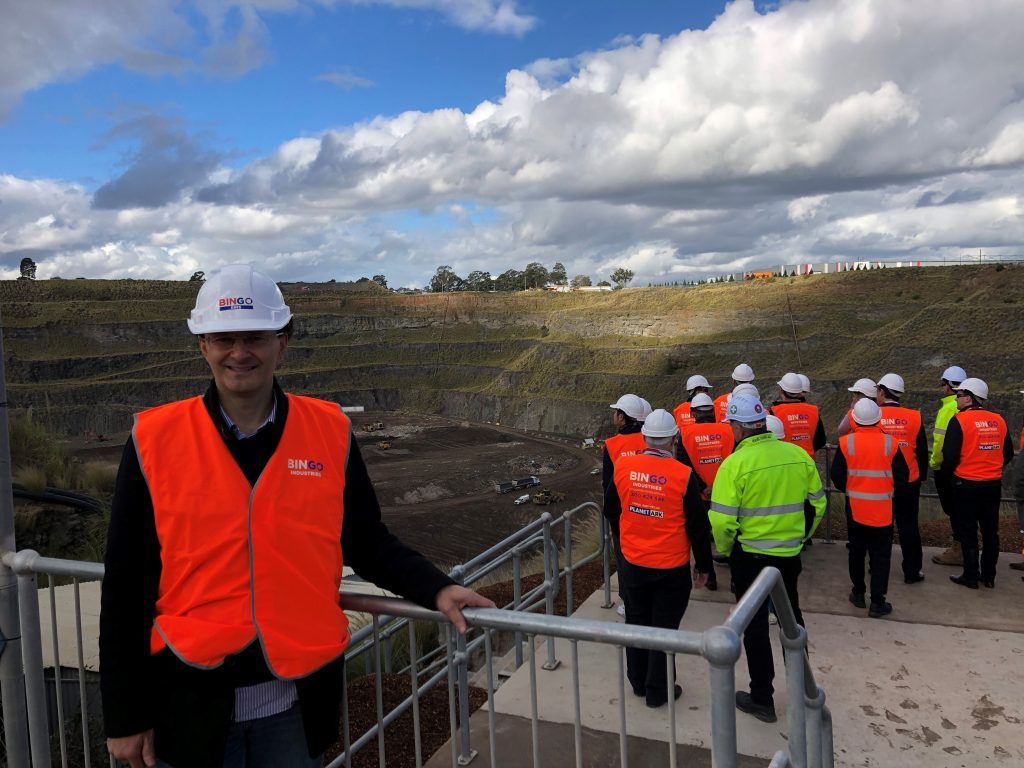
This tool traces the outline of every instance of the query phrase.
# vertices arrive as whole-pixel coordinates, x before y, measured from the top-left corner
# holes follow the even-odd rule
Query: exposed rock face
[[[583,437],[610,432],[608,405],[624,392],[639,393],[657,407],[671,408],[684,398],[683,384],[690,373],[704,373],[720,393],[731,388],[729,373],[739,361],[751,364],[766,403],[777,395],[775,383],[787,369],[809,374],[830,435],[850,400],[845,388],[856,378],[898,371],[908,382],[907,404],[922,408],[928,421],[936,410],[938,374],[955,362],[990,382],[993,404],[1019,432],[1019,373],[1024,367],[1024,281],[1019,267],[980,266],[848,273],[685,288],[632,289],[601,295],[528,293],[403,296],[354,290],[344,285],[284,286],[298,321],[281,376],[284,388],[374,410],[408,410]],[[14,281],[0,284],[9,397],[12,407],[30,407],[54,429],[68,434],[124,432],[134,411],[202,392],[210,375],[183,323],[193,301],[195,286],[143,281]]]

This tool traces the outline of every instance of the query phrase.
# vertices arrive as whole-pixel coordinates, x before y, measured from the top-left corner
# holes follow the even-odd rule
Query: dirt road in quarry
[[[496,425],[467,422],[437,416],[379,413],[351,414],[357,440],[377,492],[385,522],[396,535],[440,565],[447,566],[466,561],[548,511],[556,516],[586,501],[600,502],[600,475],[591,475],[593,469],[601,466],[601,450],[580,448],[578,441],[537,433],[526,433]],[[514,505],[516,496],[545,488],[566,494],[563,502],[543,507],[532,504]],[[539,476],[541,486],[503,494],[495,492],[495,483],[530,476]],[[380,421],[385,427],[369,433],[362,427]],[[379,441],[389,441],[391,448],[377,448]]]

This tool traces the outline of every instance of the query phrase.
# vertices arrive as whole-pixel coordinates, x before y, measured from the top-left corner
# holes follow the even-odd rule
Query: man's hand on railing
[[[142,733],[126,737],[108,738],[107,745],[110,755],[119,761],[128,763],[131,768],[144,768],[156,766],[156,757],[154,746],[153,730],[151,729]]]
[[[496,608],[494,602],[469,589],[453,584],[442,588],[437,594],[435,600],[435,607],[452,622],[459,634],[465,634],[468,627],[460,609],[467,607]]]

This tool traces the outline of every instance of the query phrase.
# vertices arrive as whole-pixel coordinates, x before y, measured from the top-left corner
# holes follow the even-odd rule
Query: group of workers
[[[778,568],[798,624],[804,625],[797,586],[802,553],[822,518],[828,501],[814,457],[827,443],[819,408],[807,401],[811,383],[806,375],[788,371],[777,383],[778,397],[765,406],[750,365],[740,364],[733,370],[731,390],[712,400],[712,385],[700,374],[686,380],[686,399],[672,410],[654,409],[641,397],[627,393],[611,406],[617,434],[604,442],[604,510],[615,544],[623,612],[627,623],[675,629],[680,623],[693,588],[718,588],[713,562],[729,563],[732,592],[738,600],[765,566]],[[876,619],[893,612],[887,597],[894,526],[900,537],[904,583],[915,584],[925,580],[918,516],[921,486],[931,468],[943,510],[950,518],[955,544],[932,560],[964,569],[950,580],[969,589],[994,588],[999,548],[998,515],[1003,469],[1014,456],[1005,419],[985,406],[990,394],[985,382],[952,365],[941,374],[942,399],[930,454],[921,413],[901,404],[906,388],[902,376],[889,372],[876,381],[862,377],[849,388],[851,403],[838,428],[839,440],[829,468],[833,486],[845,494],[850,602]],[[769,638],[769,601],[763,603],[743,634],[751,687],[736,694],[736,708],[766,722],[775,722],[773,658]],[[656,708],[682,688],[668,676],[662,653],[629,649],[626,672],[634,693]],[[1017,495],[1021,532],[1024,537],[1024,467],[1017,466]],[[865,558],[870,570],[869,585],[865,580]],[[719,554],[711,554],[709,536]]]

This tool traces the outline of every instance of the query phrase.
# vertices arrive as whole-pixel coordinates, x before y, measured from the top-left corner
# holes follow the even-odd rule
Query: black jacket
[[[100,634],[101,686],[106,733],[113,737],[133,735],[154,728],[158,757],[174,766],[220,767],[234,703],[234,688],[272,679],[258,640],[214,670],[200,670],[184,664],[167,648],[151,657],[149,644],[162,565],[151,496],[138,460],[134,441],[130,437],[124,449],[113,500],[101,601]],[[345,563],[364,579],[433,609],[436,593],[453,581],[421,555],[401,543],[382,523],[379,505],[357,445],[353,439],[345,475],[344,514],[341,542]],[[344,656],[295,683],[310,755],[323,753],[338,737]],[[277,447],[287,418],[288,400],[275,381],[276,415],[273,423],[245,440],[237,440],[223,420],[215,387],[211,385],[203,399],[208,412],[245,477],[254,484]]]

